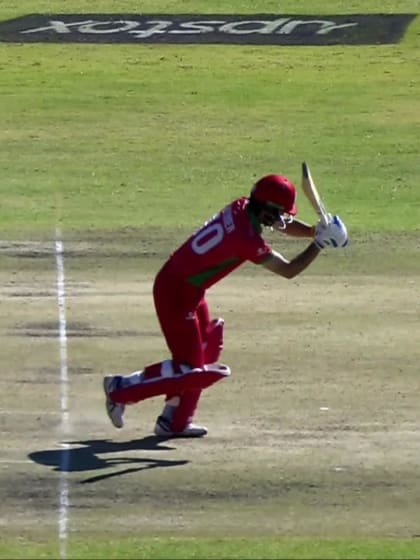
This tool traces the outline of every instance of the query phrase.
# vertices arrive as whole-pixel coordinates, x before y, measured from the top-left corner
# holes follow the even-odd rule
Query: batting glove
[[[334,215],[331,220],[326,224],[319,222],[315,229],[314,241],[317,247],[320,249],[327,247],[337,248],[346,246],[348,242],[348,235],[346,226],[338,216]]]

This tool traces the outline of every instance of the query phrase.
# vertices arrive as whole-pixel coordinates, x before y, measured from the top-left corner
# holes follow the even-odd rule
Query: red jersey
[[[246,261],[250,261],[256,264],[260,264],[270,257],[272,249],[261,236],[262,228],[254,216],[248,209],[248,198],[242,197],[235,200],[223,209],[199,229],[181,246],[171,255],[168,265],[176,276],[199,288],[206,289],[227,275]]]

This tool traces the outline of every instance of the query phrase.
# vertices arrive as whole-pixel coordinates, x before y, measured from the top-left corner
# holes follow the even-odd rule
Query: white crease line
[[[60,406],[62,435],[67,434],[69,427],[68,394],[68,370],[67,347],[67,338],[65,284],[63,246],[61,239],[61,231],[56,230],[55,253],[57,288],[59,331],[60,369]],[[64,560],[67,556],[68,509],[69,505],[69,495],[68,472],[70,454],[69,450],[70,446],[66,443],[61,443],[61,447],[62,451],[60,465],[59,496],[59,514],[58,525],[60,548],[60,558]]]
[[[55,415],[60,414],[60,412],[54,411],[45,411],[39,410],[41,411],[18,410],[11,409],[7,410],[0,410],[0,415],[10,415],[14,416],[18,415],[29,416],[37,416],[42,417],[48,415]]]
[[[22,460],[4,459],[0,459],[0,464],[6,464],[4,465],[13,464],[33,464],[33,461],[26,459],[28,460]]]

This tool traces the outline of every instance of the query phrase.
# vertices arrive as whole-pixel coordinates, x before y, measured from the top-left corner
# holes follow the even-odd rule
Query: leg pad
[[[171,361],[166,361],[149,367],[144,370],[143,375],[139,375],[139,382],[126,386],[122,385],[109,395],[114,403],[130,404],[160,395],[179,395],[189,390],[202,390],[227,377],[231,374],[230,368],[222,364],[211,364],[201,369],[196,368],[192,369],[185,366],[181,366],[178,371],[174,371]],[[156,374],[158,369],[160,369],[160,375]]]
[[[208,364],[216,363],[218,360],[223,349],[223,339],[224,321],[222,318],[218,318],[211,321],[208,326],[205,335],[204,349],[204,353],[205,363]]]

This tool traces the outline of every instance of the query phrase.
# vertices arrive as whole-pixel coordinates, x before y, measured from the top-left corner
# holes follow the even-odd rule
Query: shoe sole
[[[163,433],[165,432],[158,433],[157,434],[156,431],[154,432],[156,437],[167,438],[200,438],[206,436],[208,432],[204,431],[199,433],[191,433],[185,432],[187,433],[181,432],[177,433],[175,432],[171,432]]]
[[[155,438],[156,437],[167,439],[180,439],[182,438],[187,439],[185,438],[192,439],[196,439],[201,438],[207,435],[206,433],[198,434],[193,434],[173,433],[169,433],[167,434],[155,434]]]

